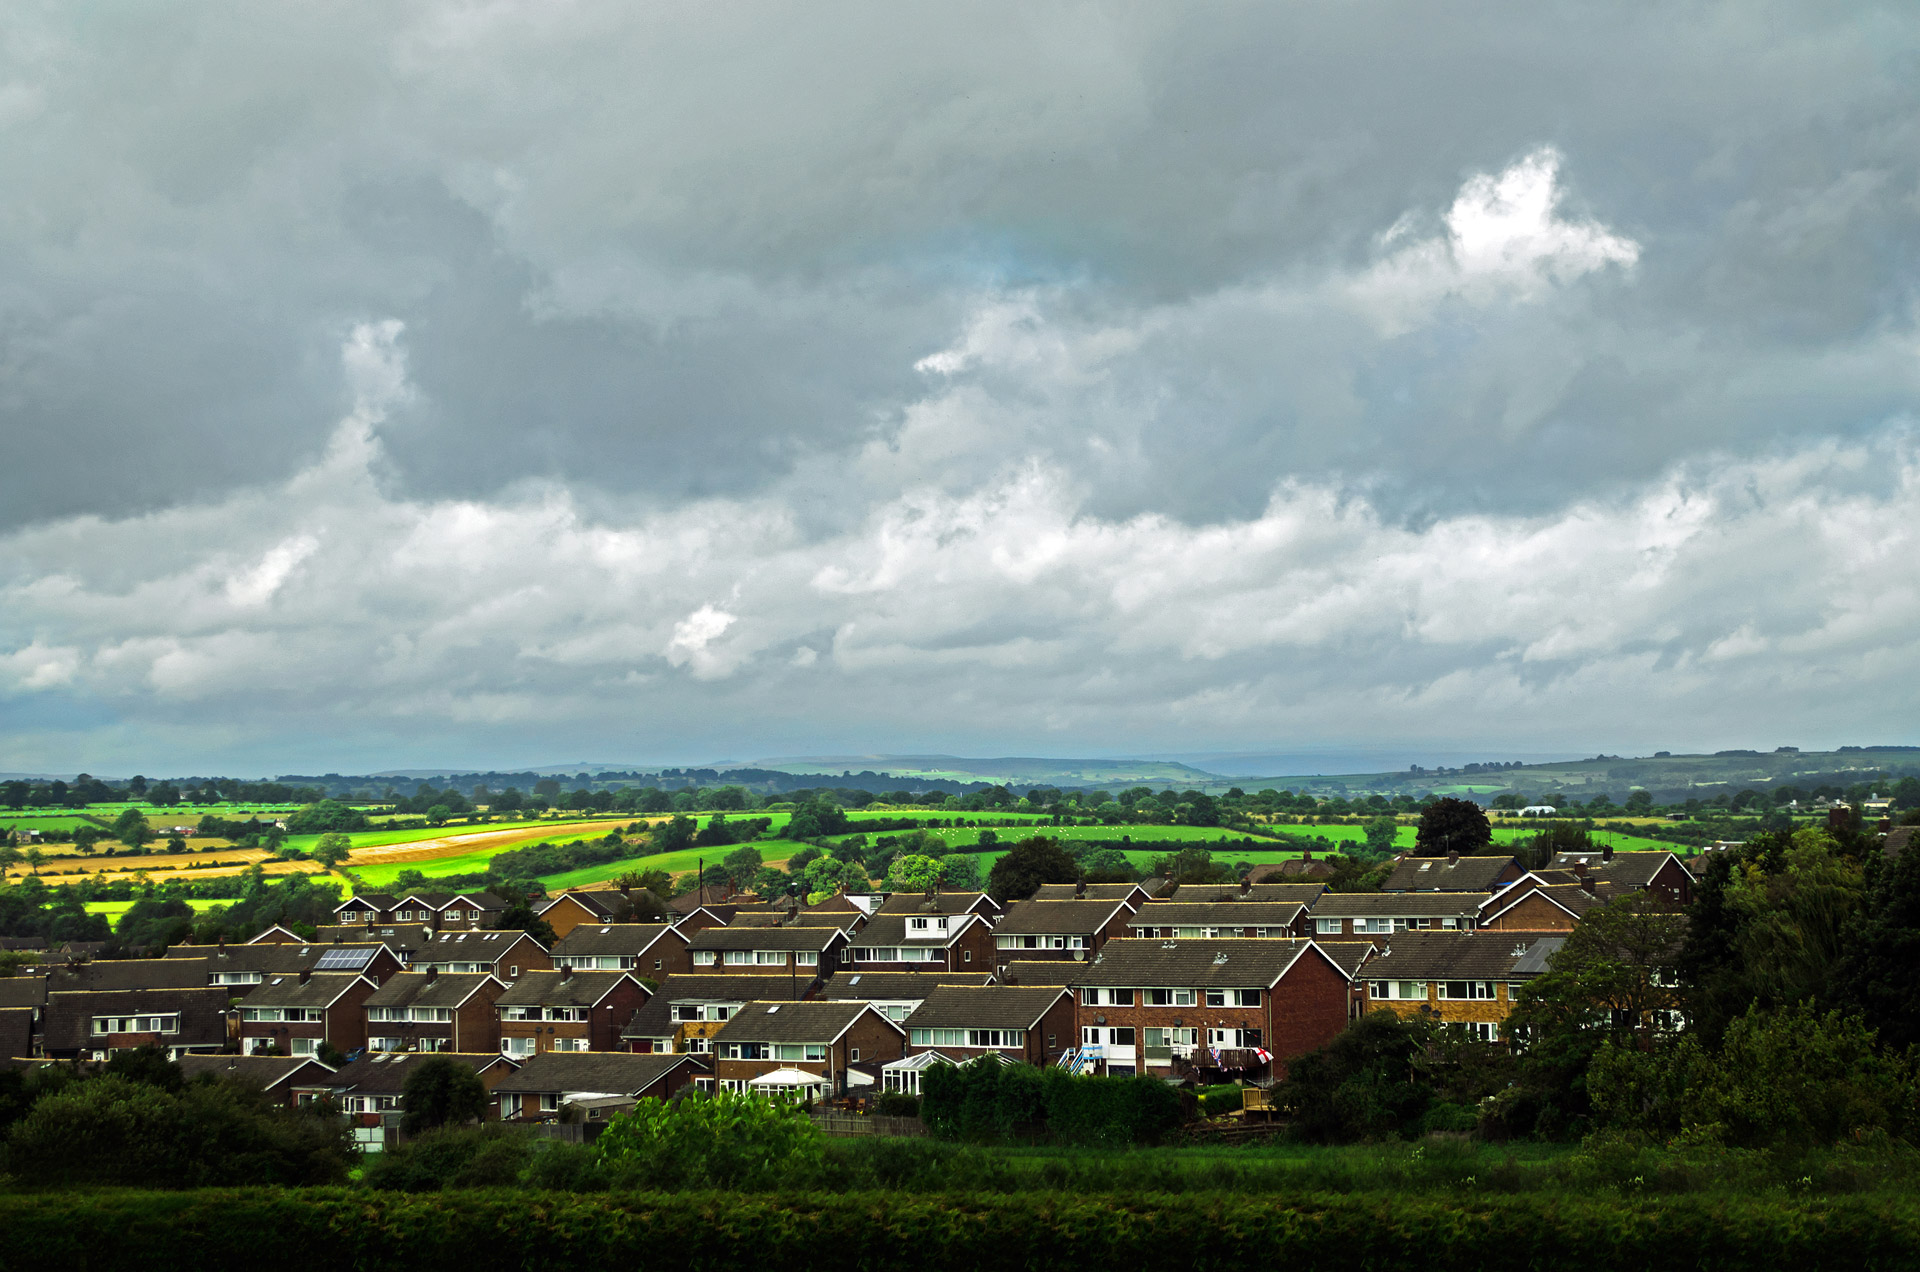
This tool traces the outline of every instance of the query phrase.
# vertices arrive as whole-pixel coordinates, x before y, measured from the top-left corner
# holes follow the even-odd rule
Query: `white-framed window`
[[[536,1046],[535,1039],[528,1037],[511,1037],[501,1039],[501,1054],[515,1058],[523,1058],[531,1056],[535,1053]]]
[[[411,1023],[450,1023],[453,1015],[451,1008],[416,1007],[408,1009],[407,1018]]]
[[[1108,988],[1086,987],[1081,990],[1081,1004],[1088,1006],[1132,1006],[1134,1002],[1134,990],[1130,988]]]
[[[1354,918],[1353,923],[1354,934],[1391,934],[1395,929],[1396,920],[1389,918]]]
[[[589,1040],[584,1038],[577,1038],[555,1037],[551,1043],[551,1050],[555,1052],[573,1053],[590,1051]]]
[[[1344,919],[1322,917],[1315,920],[1315,932],[1319,935],[1339,935],[1344,933]]]
[[[1260,991],[1256,989],[1235,989],[1230,992],[1232,1006],[1241,1007],[1260,1007]]]
[[[422,1037],[417,1042],[416,1050],[423,1052],[435,1052],[451,1050],[451,1040],[446,1038],[428,1037]]]
[[[149,1033],[166,1034],[179,1033],[180,1017],[178,1013],[155,1015],[116,1017],[92,1017],[92,1035],[105,1035],[121,1033]]]
[[[246,1023],[280,1023],[284,1021],[285,1015],[284,1009],[278,1008],[243,1008],[241,1014],[242,1021]]]
[[[692,954],[692,961],[695,966],[714,966],[717,960],[716,952],[711,950],[694,950]]]
[[[1261,1035],[1258,1029],[1227,1027],[1225,1028],[1209,1028],[1208,1033],[1209,1046],[1232,1049],[1241,1049],[1261,1046]]]
[[[799,966],[817,966],[819,957],[819,951],[795,951],[793,955],[795,964]]]
[[[509,966],[508,973],[509,978],[517,978],[520,973],[520,969],[517,965]]]
[[[544,1008],[542,1017],[545,1021],[575,1023],[586,1022],[590,1015],[590,1008],[578,1006],[557,1006]]]
[[[562,1101],[561,1094],[556,1092],[542,1092],[538,1098],[538,1107],[541,1112],[556,1112],[560,1109]]]
[[[313,1057],[317,1052],[321,1040],[309,1038],[291,1038],[288,1045],[289,1055],[296,1057]]]
[[[404,1040],[398,1037],[388,1036],[370,1036],[368,1045],[370,1050],[377,1052],[397,1052],[405,1049]]]
[[[371,1006],[366,1009],[368,1022],[396,1022],[403,1021],[406,1016],[406,1009],[400,1007]]]
[[[1428,997],[1427,983],[1408,981],[1369,981],[1369,997],[1374,1000],[1385,1001],[1426,1001]]]
[[[538,1021],[541,1017],[541,1008],[533,1005],[509,1005],[500,1008],[501,1017],[503,1021],[525,1022]]]
[[[1193,1047],[1198,1043],[1198,1029],[1194,1027],[1145,1027],[1144,1032],[1144,1045],[1149,1048]]]
[[[724,963],[728,965],[746,965],[752,963],[755,951],[747,950],[726,950],[724,954]]]
[[[1195,1005],[1195,991],[1190,988],[1160,988],[1143,990],[1145,1006],[1165,1006],[1190,1007]]]
[[[210,983],[217,986],[260,984],[263,979],[263,974],[259,972],[217,972],[212,975]]]
[[[1473,1001],[1494,1000],[1495,994],[1493,982],[1461,981],[1438,982],[1438,997],[1443,1000],[1456,1001],[1468,1000]]]
[[[823,1044],[776,1044],[771,1049],[773,1053],[772,1058],[780,1060],[807,1061],[825,1061],[827,1047]]]
[[[940,1029],[911,1029],[911,1044],[915,1046],[947,1046],[985,1048],[1018,1048],[1024,1046],[1025,1031],[1018,1029],[965,1029],[944,1028]]]
[[[753,950],[754,964],[760,965],[784,966],[787,962],[787,952],[776,950]]]

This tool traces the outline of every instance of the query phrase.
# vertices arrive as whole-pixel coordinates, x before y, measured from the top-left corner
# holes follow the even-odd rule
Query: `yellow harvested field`
[[[355,866],[421,861],[491,849],[504,851],[517,845],[564,838],[600,837],[617,828],[613,823],[602,821],[564,822],[507,830],[458,833],[425,840],[353,850],[348,865]]]

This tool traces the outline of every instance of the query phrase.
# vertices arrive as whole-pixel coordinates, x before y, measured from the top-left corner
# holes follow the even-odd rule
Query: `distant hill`
[[[944,755],[866,755],[844,756],[786,757],[755,761],[754,767],[791,773],[836,776],[886,773],[896,778],[1071,787],[1141,785],[1190,787],[1223,781],[1219,775],[1176,762],[1148,760],[1118,760],[1026,757],[966,758]]]

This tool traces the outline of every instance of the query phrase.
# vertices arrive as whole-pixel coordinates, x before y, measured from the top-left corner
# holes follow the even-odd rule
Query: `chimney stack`
[[[302,969],[299,974],[299,983],[303,985],[310,983],[312,973],[310,969]]]
[[[429,965],[425,970],[425,976],[428,983],[432,983],[437,980],[438,970],[438,965]]]
[[[1459,854],[1457,850],[1450,850],[1447,857],[1449,865],[1456,865],[1459,859]]]
[[[1075,898],[1079,899],[1084,897],[1086,885],[1084,878],[1082,878],[1076,882],[1076,887]]]
[[[1610,843],[1602,847],[1602,857],[1604,861],[1612,861],[1614,854],[1614,848]]]
[[[560,975],[560,981],[563,983],[569,981],[573,973],[573,967],[569,964],[559,969]]]

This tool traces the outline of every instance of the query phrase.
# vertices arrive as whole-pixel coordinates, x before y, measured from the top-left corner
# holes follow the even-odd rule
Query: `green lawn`
[[[104,915],[114,923],[136,902],[130,901],[94,901],[83,903],[87,913]],[[197,914],[204,914],[215,905],[230,904],[226,902],[187,902]]]

